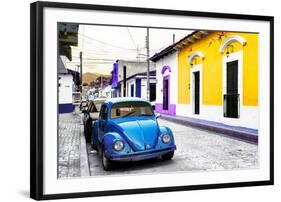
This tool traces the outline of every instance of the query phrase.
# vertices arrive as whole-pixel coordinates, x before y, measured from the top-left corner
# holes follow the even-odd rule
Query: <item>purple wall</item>
[[[113,64],[112,79],[112,88],[118,88],[118,60],[115,60],[117,61]]]
[[[174,104],[169,104],[168,110],[163,110],[163,104],[161,103],[156,103],[155,106],[155,111],[162,114],[175,115],[176,115],[176,105]]]
[[[163,107],[163,103],[156,103],[155,106],[155,111],[159,113],[171,115],[176,115],[176,104],[171,104],[170,101],[170,75],[163,77],[163,82],[165,78],[166,79],[168,80],[168,110],[164,110]],[[171,67],[167,65],[163,66],[163,67],[161,71],[161,74],[164,75],[165,71],[169,70],[168,71],[171,73]],[[164,94],[164,90],[163,88],[163,92]],[[177,88],[176,90],[178,90]],[[164,89],[164,86],[163,87]]]

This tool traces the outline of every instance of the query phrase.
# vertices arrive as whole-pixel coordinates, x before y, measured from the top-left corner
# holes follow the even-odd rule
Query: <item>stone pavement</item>
[[[237,139],[221,134],[186,126],[165,120],[160,118],[158,119],[159,125],[170,127],[174,134],[177,148],[174,157],[171,161],[149,160],[137,162],[121,163],[117,165],[117,169],[107,172],[103,170],[100,158],[95,151],[91,150],[91,148],[88,144],[88,151],[90,171],[90,176],[107,175],[135,174],[175,172],[184,172],[207,171],[222,170],[245,169],[256,169],[259,165],[259,160],[258,145]]]
[[[167,121],[168,120],[159,119],[159,124],[170,127],[174,133],[177,147],[177,150],[174,159],[182,170],[189,171],[223,170],[244,169],[253,169],[258,168],[259,164],[259,152],[257,144],[251,143],[234,138],[228,136],[220,133],[217,133],[206,130],[200,130],[200,129],[182,125]]]
[[[169,172],[185,172],[242,169],[254,169],[259,167],[259,158],[258,145],[230,137],[225,135],[180,124],[159,118],[159,125],[170,127],[174,134],[177,147],[174,157],[171,161],[149,160],[137,162],[123,163],[117,165],[117,169],[107,172],[103,170],[100,158],[97,153],[93,150],[89,144],[85,145],[85,140],[83,132],[83,126],[81,120],[81,114],[69,113],[69,114],[59,114],[59,134],[58,177],[63,178],[89,176],[115,175],[128,174],[162,173]]]
[[[87,162],[85,163],[87,160],[87,154],[85,159],[86,150],[85,146],[85,141],[83,133],[83,126],[81,122],[81,118],[80,114],[74,112],[74,113],[59,114],[59,121],[58,150],[58,178],[76,177],[85,176],[89,175]],[[85,170],[80,167],[86,167],[86,172]]]

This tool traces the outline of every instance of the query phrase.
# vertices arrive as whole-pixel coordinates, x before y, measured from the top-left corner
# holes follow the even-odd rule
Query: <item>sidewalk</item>
[[[219,133],[240,139],[255,143],[258,143],[258,130],[244,127],[226,125],[226,124],[210,121],[193,118],[186,117],[180,116],[172,116],[163,114],[162,113],[160,118],[166,120],[180,124],[198,128],[214,132]]]
[[[81,118],[80,114],[73,112],[75,113],[71,113],[59,114],[59,123],[58,146],[58,178],[76,177],[89,176],[89,170],[87,154],[86,147],[85,138],[83,132],[83,126],[81,123]]]

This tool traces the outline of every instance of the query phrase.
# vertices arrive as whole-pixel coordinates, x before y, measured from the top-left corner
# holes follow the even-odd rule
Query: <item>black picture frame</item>
[[[236,187],[256,186],[265,185],[274,185],[274,17],[270,16],[246,15],[221,13],[174,10],[143,8],[111,6],[68,3],[46,2],[35,2],[30,5],[30,110],[30,197],[37,200],[70,198],[99,196],[131,194],[160,192],[183,191],[189,190],[210,189]],[[43,10],[46,7],[52,8],[89,10],[126,12],[135,13],[161,14],[168,15],[203,17],[217,18],[234,19],[251,20],[266,21],[270,23],[270,108],[270,179],[266,181],[257,181],[233,183],[212,184],[185,186],[145,188],[141,189],[120,190],[106,191],[96,191],[90,192],[57,194],[45,195],[43,192],[43,130],[44,127],[43,122],[43,43],[44,40],[43,35],[43,17],[44,19]]]

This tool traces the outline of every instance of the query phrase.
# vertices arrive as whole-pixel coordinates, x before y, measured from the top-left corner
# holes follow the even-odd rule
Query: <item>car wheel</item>
[[[89,125],[90,124],[86,124],[86,131],[85,135],[86,139],[86,142],[89,143],[91,142],[91,129]]]
[[[91,143],[91,133],[90,129],[87,129],[86,141],[87,143]]]
[[[172,159],[174,155],[174,151],[172,151],[166,154],[162,155],[162,160],[168,160]]]
[[[102,164],[105,171],[109,171],[113,169],[114,168],[113,163],[113,162],[106,158],[104,150],[104,148],[102,148],[102,155],[101,156],[102,160]]]

